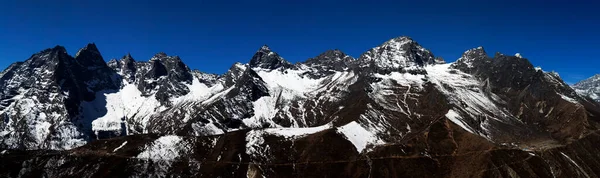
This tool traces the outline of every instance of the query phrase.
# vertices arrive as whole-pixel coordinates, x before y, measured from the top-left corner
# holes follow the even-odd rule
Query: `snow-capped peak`
[[[428,50],[424,48],[411,38],[404,36],[394,38],[385,42],[381,45],[370,50],[363,54],[359,59],[362,64],[361,66],[374,66],[378,69],[385,70],[398,70],[405,67],[418,66],[423,66],[431,64],[436,64],[436,61],[432,53]]]
[[[266,45],[264,45],[257,51],[261,51],[270,52],[271,50],[268,45],[264,44]]]
[[[167,57],[167,54],[164,52],[160,52],[156,54],[149,60],[152,61],[159,60],[161,58]]]
[[[412,42],[414,42],[415,41],[411,38],[407,36],[402,36],[394,38],[393,38],[384,43],[384,45],[389,45],[400,44],[400,45]]]
[[[482,46],[478,46],[478,47],[470,49],[464,52],[462,56],[465,57],[473,56],[476,55],[478,56],[487,55],[487,54],[485,50]]]
[[[520,53],[516,53],[515,56],[519,58],[523,58],[521,54]]]

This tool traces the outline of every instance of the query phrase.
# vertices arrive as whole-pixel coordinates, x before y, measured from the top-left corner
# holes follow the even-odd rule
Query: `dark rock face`
[[[176,96],[181,96],[187,94],[190,90],[183,84],[192,84],[192,77],[191,70],[176,56],[168,56],[164,53],[158,53],[147,63],[143,64],[147,68],[143,68],[137,76],[141,76],[138,80],[138,89],[143,92],[144,95],[148,96],[155,94],[156,99],[160,101],[162,104],[169,105],[168,97],[169,98]]]
[[[311,75],[312,78],[319,78],[327,76],[336,73],[334,72],[344,71],[348,70],[350,66],[355,60],[355,59],[339,50],[335,49],[336,50],[329,50],[323,53],[322,53],[315,57],[307,60],[303,63],[311,68],[316,69],[316,71],[307,72],[307,75]]]
[[[0,99],[4,105],[2,116],[2,128],[7,134],[3,135],[2,147],[17,149],[31,148],[40,149],[58,149],[66,147],[70,144],[81,142],[90,139],[91,129],[87,120],[83,118],[80,106],[81,102],[94,100],[97,92],[105,90],[117,90],[119,85],[116,81],[120,77],[108,67],[94,44],[89,44],[80,50],[75,58],[68,55],[64,47],[58,46],[43,51],[34,55],[24,62],[13,65],[6,71],[0,84],[3,89]],[[47,126],[40,128],[40,124]],[[86,134],[79,135],[78,132]]]
[[[477,48],[467,51],[457,62],[453,64],[453,67],[477,77],[484,82],[482,87],[487,93],[499,96],[501,100],[506,102],[498,103],[527,125],[526,128],[531,130],[538,129],[547,131],[553,138],[562,139],[580,138],[586,131],[585,127],[589,126],[588,119],[589,115],[584,111],[576,108],[582,108],[584,104],[592,101],[580,97],[566,84],[557,76],[552,73],[545,73],[534,68],[532,64],[527,60],[520,57],[498,54],[493,58],[488,57],[483,48]],[[570,120],[560,120],[552,119],[562,115],[570,115]],[[566,100],[579,100],[581,105],[573,105]]]
[[[264,45],[257,51],[251,59],[249,63],[250,67],[255,68],[253,67],[257,67],[267,69],[274,69],[282,67],[287,68],[291,67],[292,65],[281,57],[276,53],[271,51],[271,49],[266,45]]]
[[[60,46],[37,53],[24,62],[12,64],[0,76],[0,177],[83,177],[87,176],[120,177],[596,177],[600,174],[599,156],[600,105],[589,98],[580,96],[554,73],[547,73],[537,69],[525,58],[499,54],[490,58],[482,47],[468,50],[455,62],[448,65],[409,37],[398,37],[368,51],[356,60],[338,50],[330,50],[306,61],[293,65],[265,46],[258,50],[248,64],[236,63],[223,75],[209,74],[189,69],[179,57],[158,53],[147,62],[136,61],[129,54],[120,59],[104,63],[97,46],[89,44],[72,57]]]

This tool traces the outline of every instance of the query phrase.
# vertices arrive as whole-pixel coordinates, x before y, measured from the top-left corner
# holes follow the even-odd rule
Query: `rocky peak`
[[[190,84],[191,84],[193,78],[192,77],[191,71],[189,67],[181,60],[179,56],[168,56],[164,55],[166,56],[160,58],[160,62],[164,65],[167,71],[170,78],[175,80],[177,81],[186,82]]]
[[[78,51],[75,57],[75,60],[83,66],[89,68],[103,68],[107,66],[103,58],[98,49],[94,43],[89,43]]]
[[[220,76],[220,75],[209,73],[202,72],[196,69],[195,69],[191,72],[199,81],[199,82],[211,87],[215,85]]]
[[[20,67],[23,63],[24,62],[15,62],[10,65],[4,70],[0,72],[0,79],[2,79],[3,78],[5,74],[10,73],[15,69]]]
[[[487,53],[483,47],[482,46],[478,46],[480,47],[470,49],[464,52],[461,58],[469,59],[478,58],[487,57]]]
[[[96,43],[88,43],[85,47],[81,48],[77,53],[76,56],[79,56],[83,51],[97,54],[101,54],[100,53],[96,45],[94,44]]]
[[[134,82],[135,80],[135,75],[138,69],[137,68],[135,59],[128,53],[127,55],[123,56],[123,57],[120,61],[119,59],[118,67],[119,65],[118,71],[122,76],[124,79],[130,83]]]
[[[248,68],[247,66],[241,63],[238,62],[233,65],[230,68],[224,75],[223,79],[225,83],[225,86],[228,87],[235,85],[238,82],[236,82]]]
[[[268,88],[266,84],[258,74],[254,70],[247,68],[242,71],[237,71],[240,72],[234,80],[234,85],[235,85],[234,89],[227,94],[227,98],[232,98],[242,93],[247,96],[250,101],[254,101],[258,100],[261,96],[269,96],[269,92]],[[244,69],[237,66],[236,69]],[[230,76],[235,78],[235,75]]]
[[[362,67],[366,67],[371,66],[376,68],[376,71],[399,71],[403,68],[407,67],[416,66],[421,67],[427,65],[436,64],[436,60],[431,52],[420,45],[409,37],[401,36],[387,41],[382,44],[381,45],[370,50],[361,55],[358,60],[360,61]]]
[[[460,58],[454,63],[452,65],[453,68],[459,69],[468,73],[470,73],[478,66],[491,62],[491,61],[483,47],[479,46],[480,47],[470,49],[464,52]]]
[[[70,66],[73,62],[73,58],[67,53],[66,49],[62,46],[58,45],[52,48],[46,49],[33,55],[27,60],[23,64],[27,70],[34,70],[34,69],[47,71],[54,72],[60,66]]]
[[[130,53],[129,53],[122,58],[122,59],[124,62],[125,63],[134,63],[135,61],[133,57],[132,57]]]
[[[251,68],[260,68],[272,70],[272,69],[276,69],[281,67],[288,68],[292,66],[292,64],[287,61],[280,56],[276,53],[272,51],[271,50],[267,45],[264,45],[257,51],[251,59],[249,64]]]
[[[156,54],[151,58],[151,60],[155,59],[159,59],[162,58],[167,57],[167,54],[164,52],[160,52]]]
[[[336,71],[343,71],[348,69],[352,62],[356,61],[354,58],[337,49],[333,50],[328,50],[322,53],[315,57],[311,58],[301,64],[303,64],[317,70],[316,72],[311,72],[305,73],[314,78],[320,78],[326,76],[335,72]]]
[[[514,93],[518,91],[531,91],[531,97],[538,98],[548,98],[555,97],[559,94],[575,98],[575,94],[573,90],[565,84],[559,76],[553,73],[545,73],[540,70],[535,68],[527,59],[516,56],[505,55],[500,53],[496,53],[493,58],[489,57],[482,47],[478,47],[465,52],[462,57],[457,60],[451,67],[473,75],[483,81],[485,81],[495,88],[491,91],[499,95],[504,95],[512,97],[521,95]]]
[[[435,57],[434,61],[435,61],[436,64],[444,64],[447,62],[443,59],[445,58],[439,57]]]
[[[57,53],[67,53],[67,52],[64,46],[56,45],[55,47],[46,49],[39,52],[33,55],[45,54],[54,52]]]
[[[77,77],[79,81],[85,84],[89,89],[93,91],[97,91],[109,89],[117,89],[120,85],[118,82],[117,75],[114,70],[111,69],[104,60],[100,52],[94,43],[89,43],[84,47],[79,50],[74,58],[77,64],[77,65],[71,67],[72,73]]]
[[[166,76],[168,73],[168,71],[164,64],[159,60],[158,59],[153,57],[149,62],[150,64],[150,70],[146,73],[146,77],[153,79],[157,79],[162,76]]]
[[[143,95],[148,96],[155,94],[156,99],[162,104],[167,105],[171,104],[169,99],[173,97],[182,96],[188,93],[190,89],[184,84],[192,84],[193,78],[191,71],[178,56],[168,56],[165,52],[160,52],[153,56],[148,62],[136,63],[133,62],[133,58],[129,56],[125,56],[122,62],[129,61],[130,64],[135,64],[136,68],[135,71],[136,75],[130,75],[129,81],[134,82],[135,81],[139,90],[142,91]],[[128,71],[123,71],[125,75]]]
[[[308,65],[319,64],[328,64],[333,62],[344,61],[349,62],[355,59],[338,49],[333,49],[335,50],[328,50],[324,52],[313,58],[308,59],[308,60],[304,63]]]

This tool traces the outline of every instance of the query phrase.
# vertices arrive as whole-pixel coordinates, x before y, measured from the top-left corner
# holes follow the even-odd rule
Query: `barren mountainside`
[[[397,37],[389,40],[355,58],[339,50],[329,50],[305,61],[293,64],[265,45],[254,54],[247,63],[234,63],[224,75],[210,74],[191,69],[178,57],[159,52],[148,61],[135,60],[129,53],[119,60],[105,61],[95,44],[88,44],[71,57],[61,45],[36,53],[25,61],[12,64],[0,74],[0,177],[544,177],[600,177],[600,134],[600,106],[595,97],[599,86],[595,79],[580,82],[571,88],[556,74],[536,68],[525,58],[497,53],[492,57],[481,47],[469,49],[453,63],[447,63],[409,37]]]

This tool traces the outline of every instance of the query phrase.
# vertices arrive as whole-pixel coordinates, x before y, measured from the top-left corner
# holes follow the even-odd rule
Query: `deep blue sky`
[[[391,38],[403,35],[410,36],[438,56],[444,57],[448,61],[454,61],[467,49],[483,45],[490,55],[498,51],[508,55],[519,52],[536,66],[540,66],[547,71],[558,71],[566,82],[572,83],[600,72],[600,62],[597,58],[600,47],[600,20],[599,3],[591,0],[578,2],[552,0],[538,1],[426,1],[310,1],[283,0],[275,1],[165,1],[53,1],[39,1],[5,0],[0,6],[0,68],[4,68],[13,62],[25,60],[34,53],[58,44],[66,47],[69,53],[73,55],[88,42],[95,42],[106,60],[119,58],[129,52],[139,61],[145,61],[158,52],[163,51],[170,55],[178,55],[192,68],[211,73],[223,73],[235,62],[247,62],[261,45],[266,44],[291,62],[303,61],[328,49],[339,49],[355,57]]]

